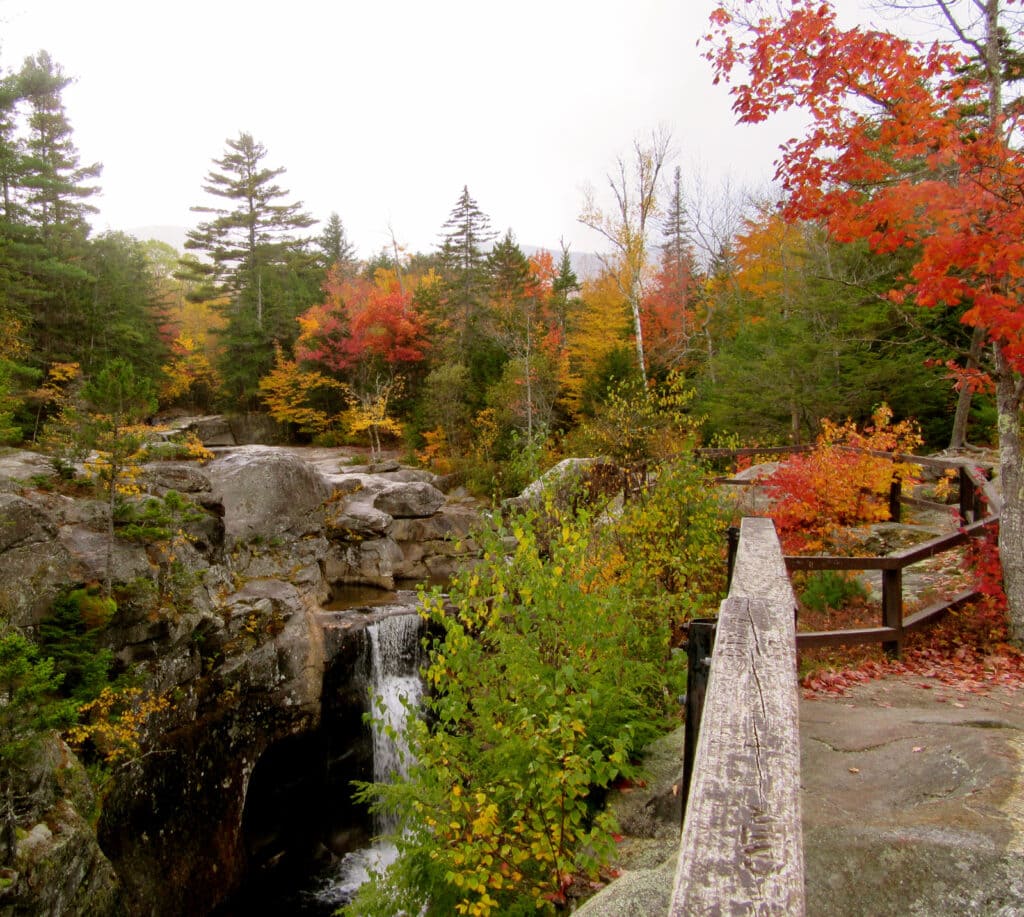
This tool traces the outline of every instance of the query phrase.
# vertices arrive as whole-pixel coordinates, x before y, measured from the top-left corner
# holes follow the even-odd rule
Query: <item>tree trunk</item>
[[[1010,639],[1020,647],[1024,647],[1024,479],[1021,412],[1024,393],[1024,379],[1012,369],[1001,347],[996,345],[996,390],[998,418],[1000,461],[1000,477],[1003,502],[999,526],[999,551],[1008,605]]]
[[[962,448],[967,443],[967,431],[973,392],[965,380],[960,388],[949,446],[951,450]],[[986,329],[978,324],[973,331],[969,352],[966,364],[968,370],[976,369],[979,364],[983,344],[986,337]]]
[[[634,280],[629,297],[634,326],[635,344],[639,371],[642,383],[645,389],[647,383],[646,362],[644,348],[641,314],[641,293],[636,282]]]

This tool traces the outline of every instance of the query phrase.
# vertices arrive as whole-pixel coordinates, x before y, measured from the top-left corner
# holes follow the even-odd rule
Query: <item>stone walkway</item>
[[[921,677],[903,676],[883,679],[856,687],[849,696],[801,701],[802,793],[808,915],[876,916],[881,915],[1024,915],[1024,693],[996,689],[988,696],[958,693]]]
[[[988,696],[960,693],[918,676],[892,676],[855,687],[848,696],[801,699],[802,801],[808,917],[882,917],[889,914],[922,917],[1024,917],[1024,693],[996,689]],[[618,864],[624,875],[577,910],[584,917],[636,917],[667,913],[679,835],[679,808],[673,789],[681,773],[682,729],[658,742],[650,759],[650,784],[620,796],[614,804],[624,832]]]

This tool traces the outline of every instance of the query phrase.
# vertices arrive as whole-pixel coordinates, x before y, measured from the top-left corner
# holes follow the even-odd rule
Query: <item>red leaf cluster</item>
[[[369,359],[378,359],[389,366],[419,362],[426,354],[426,340],[423,321],[414,307],[411,292],[402,289],[394,277],[388,274],[371,283],[361,278],[343,278],[333,270],[324,285],[327,301],[308,310],[299,318],[301,332],[295,348],[297,361],[342,374]]]
[[[966,693],[986,694],[998,686],[1015,690],[1024,688],[1024,654],[1006,642],[1007,630],[1005,613],[995,602],[983,600],[948,616],[945,620],[927,631],[913,635],[906,646],[901,660],[880,660],[875,658],[854,662],[835,670],[819,670],[809,673],[801,682],[805,697],[826,696],[844,696],[853,686],[890,675],[908,675],[926,679],[919,684],[924,689],[933,688],[932,682]]]
[[[1024,367],[1024,312],[1018,308],[1024,274],[1024,151],[1012,141],[1022,109],[1011,104],[1002,112],[992,103],[997,96],[981,71],[949,43],[918,44],[884,31],[839,27],[831,1],[793,0],[787,12],[755,20],[742,13],[746,3],[723,3],[713,16],[707,43],[717,82],[742,71],[731,92],[740,122],[758,123],[774,113],[797,107],[810,114],[812,122],[804,137],[784,144],[776,172],[787,193],[786,217],[824,221],[839,241],[865,240],[880,253],[911,247],[915,252],[915,266],[894,299],[912,298],[920,306],[967,305],[962,322],[983,327],[1016,367]]]

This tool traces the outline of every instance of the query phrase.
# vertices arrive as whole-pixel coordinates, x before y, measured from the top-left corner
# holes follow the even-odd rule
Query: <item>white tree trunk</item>
[[[1004,580],[1004,588],[1008,602],[1008,612],[1011,641],[1024,648],[1024,479],[1021,412],[1024,393],[1024,379],[1012,369],[1001,348],[996,345],[996,382],[1000,459],[1000,480],[1003,499],[999,533],[999,551]]]

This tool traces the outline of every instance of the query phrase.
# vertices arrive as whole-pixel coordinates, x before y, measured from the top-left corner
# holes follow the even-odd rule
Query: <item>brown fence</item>
[[[788,555],[784,558],[787,570],[882,571],[881,626],[829,631],[797,632],[796,640],[798,648],[871,643],[881,643],[887,652],[898,656],[906,634],[979,597],[975,589],[966,590],[904,617],[903,572],[907,567],[933,556],[950,551],[983,534],[983,529],[998,525],[1001,500],[992,485],[973,463],[958,460],[870,451],[871,455],[943,469],[957,469],[959,481],[959,511],[966,524],[960,531],[928,541],[913,548],[877,557],[854,557],[823,555]],[[952,509],[946,506],[902,495],[899,479],[894,478],[890,499],[890,516],[899,521],[901,503]],[[741,455],[770,455],[805,451],[810,447],[782,447],[772,450],[701,450],[704,457],[719,458]],[[721,483],[750,486],[758,481],[719,478]]]

